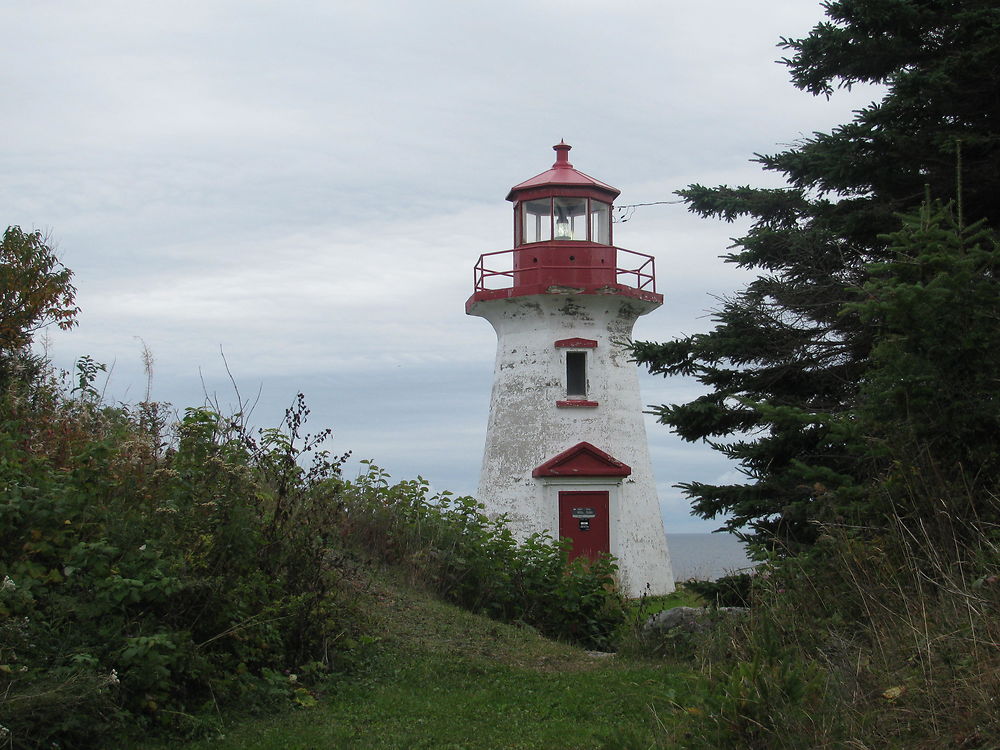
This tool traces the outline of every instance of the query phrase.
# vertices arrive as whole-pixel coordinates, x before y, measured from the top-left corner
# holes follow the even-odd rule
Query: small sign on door
[[[571,513],[572,517],[576,519],[590,519],[596,517],[596,512],[594,508],[588,507],[573,507]]]

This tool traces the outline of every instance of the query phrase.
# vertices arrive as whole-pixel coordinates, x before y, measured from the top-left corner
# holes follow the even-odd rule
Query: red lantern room
[[[514,204],[514,250],[482,254],[475,269],[475,290],[467,305],[486,300],[545,293],[620,294],[660,303],[663,297],[656,293],[653,260],[651,256],[618,248],[613,245],[612,209],[619,190],[574,168],[569,159],[570,145],[561,142],[555,146],[556,160],[550,169],[511,188],[506,198]]]
[[[513,187],[508,194],[507,200],[514,202],[514,246],[556,241],[583,242],[608,246],[612,245],[611,226],[611,205],[620,191],[575,169],[569,161],[570,145],[561,142],[552,148],[556,151],[556,160],[551,169]]]

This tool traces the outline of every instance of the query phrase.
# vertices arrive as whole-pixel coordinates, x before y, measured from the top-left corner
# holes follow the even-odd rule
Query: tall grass
[[[952,504],[947,495],[935,493],[934,502],[922,506],[934,509],[922,516],[892,514],[881,529],[827,527],[811,554],[765,566],[754,581],[754,605],[748,618],[729,621],[700,650],[699,703],[688,720],[682,747],[745,748],[993,748],[1000,747],[1000,529],[978,518],[996,517],[997,497],[961,498]],[[984,514],[963,512],[977,506]]]

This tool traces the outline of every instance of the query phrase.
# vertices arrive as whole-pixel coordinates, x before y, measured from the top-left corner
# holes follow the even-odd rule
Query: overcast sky
[[[755,153],[771,153],[816,130],[829,130],[873,97],[864,89],[819,100],[791,87],[778,38],[804,36],[823,14],[814,0],[649,0],[367,1],[139,0],[72,2],[25,0],[0,7],[2,107],[0,111],[0,221],[50,233],[79,290],[80,326],[69,334],[50,333],[49,352],[62,368],[86,354],[113,367],[106,394],[116,400],[143,398],[142,341],[156,358],[152,397],[181,407],[203,403],[206,390],[225,406],[237,404],[220,348],[244,397],[261,396],[254,416],[260,424],[275,425],[298,391],[307,394],[313,428],[333,427],[332,450],[374,460],[399,479],[422,475],[436,488],[475,494],[486,423],[496,337],[486,321],[463,314],[479,253],[511,248],[511,205],[503,199],[511,186],[547,169],[555,158],[550,146],[565,138],[575,167],[622,190],[618,205],[665,201],[686,184],[781,184],[749,161]],[[741,227],[694,218],[679,204],[638,208],[615,232],[616,245],[655,255],[663,308],[640,320],[635,337],[655,341],[707,329],[714,300],[748,278],[719,259]],[[674,482],[733,478],[731,466],[703,446],[689,446],[649,419],[647,429],[668,532],[709,531],[719,524],[692,518]],[[642,376],[643,398],[648,404],[683,401],[699,393],[690,382]]]

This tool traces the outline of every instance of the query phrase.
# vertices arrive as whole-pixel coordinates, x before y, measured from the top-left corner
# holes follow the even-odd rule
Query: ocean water
[[[732,535],[724,533],[713,534],[695,533],[686,533],[672,534],[668,533],[666,537],[671,558],[675,580],[680,582],[694,578],[701,580],[713,580],[721,576],[749,568],[754,564],[747,556],[743,544]]]

